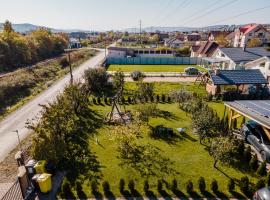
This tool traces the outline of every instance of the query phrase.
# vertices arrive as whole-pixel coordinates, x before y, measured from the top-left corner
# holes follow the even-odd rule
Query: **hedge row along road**
[[[62,92],[64,88],[70,81],[70,76],[68,73],[66,76],[59,80],[55,83],[48,89],[40,94],[36,97],[14,112],[7,116],[4,120],[0,121],[0,161],[3,161],[10,151],[12,151],[18,144],[17,134],[13,131],[19,130],[19,135],[22,140],[29,134],[29,130],[25,126],[28,119],[31,120],[35,118],[42,109],[40,106],[48,103],[53,101],[58,94]],[[98,51],[97,55],[91,58],[87,61],[78,67],[73,71],[74,80],[80,80],[85,70],[89,68],[93,68],[97,66],[104,58],[104,54],[103,50],[99,52]]]

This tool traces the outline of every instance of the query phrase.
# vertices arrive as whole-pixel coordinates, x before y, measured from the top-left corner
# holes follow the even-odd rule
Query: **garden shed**
[[[208,94],[216,95],[219,94],[224,91],[233,90],[238,91],[242,93],[247,93],[248,91],[249,86],[255,85],[257,88],[261,87],[265,86],[264,87],[268,85],[268,82],[263,75],[260,70],[255,69],[253,70],[222,70],[216,69],[200,75],[195,82],[200,81],[200,84],[205,84]]]

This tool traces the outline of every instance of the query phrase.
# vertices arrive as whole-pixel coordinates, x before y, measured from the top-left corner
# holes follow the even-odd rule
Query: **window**
[[[263,33],[259,33],[258,35],[259,37],[263,37],[265,35]]]
[[[263,64],[262,62],[259,66],[264,68],[265,66],[265,61]]]

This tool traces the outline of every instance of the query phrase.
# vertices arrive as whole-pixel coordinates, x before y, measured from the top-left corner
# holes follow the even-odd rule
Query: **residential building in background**
[[[269,44],[270,40],[270,34],[264,26],[259,24],[250,24],[236,29],[235,32],[234,45],[232,46],[237,47],[242,47],[247,46],[248,42],[255,38],[259,39],[262,45],[267,44]]]
[[[201,42],[201,44],[199,45],[195,45],[191,47],[191,57],[211,57],[213,54],[217,49],[219,45],[216,42],[212,41],[207,41],[205,42]]]
[[[220,67],[225,70],[233,70],[246,68],[245,67],[246,64],[264,57],[270,57],[270,52],[268,51],[263,47],[257,47],[253,48],[219,48],[213,53],[212,57],[215,58],[221,58],[226,60],[227,61],[223,62],[220,63]]]

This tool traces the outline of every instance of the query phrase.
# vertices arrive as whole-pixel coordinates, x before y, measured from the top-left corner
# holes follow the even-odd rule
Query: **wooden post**
[[[230,107],[229,112],[229,129],[231,129],[232,121],[233,116],[234,112]]]

